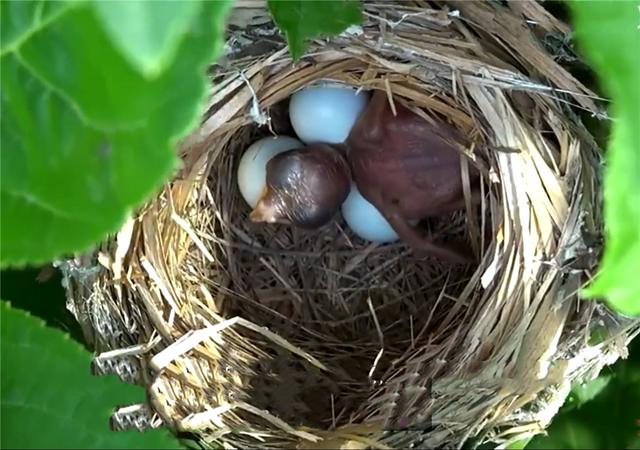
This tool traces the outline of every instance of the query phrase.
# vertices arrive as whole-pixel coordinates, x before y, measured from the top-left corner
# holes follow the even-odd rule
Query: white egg
[[[344,219],[355,234],[366,240],[379,243],[388,243],[396,241],[400,238],[398,235],[377,208],[362,196],[355,184],[353,184],[349,195],[341,207]],[[411,220],[410,224],[415,225],[419,221]]]
[[[333,144],[341,143],[345,141],[357,119],[365,108],[369,100],[369,93],[363,91],[359,92],[354,88],[343,84],[323,82],[315,84],[298,91],[292,95],[289,107],[290,120],[295,131],[299,138],[306,143],[315,143],[319,142]]]
[[[252,208],[255,207],[266,184],[266,164],[271,158],[280,153],[297,148],[301,148],[305,145],[298,140],[287,136],[277,136],[275,137],[267,137],[254,142],[245,152],[241,158],[238,168],[237,175],[237,181],[241,194],[245,200]]]

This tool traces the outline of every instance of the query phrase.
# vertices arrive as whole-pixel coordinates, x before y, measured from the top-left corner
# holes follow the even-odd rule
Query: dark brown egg
[[[329,222],[349,194],[351,178],[349,166],[342,152],[338,147],[324,144],[313,144],[300,149],[292,150],[278,154],[267,163],[266,172],[266,187],[250,217],[254,222],[283,223],[309,229],[317,228]]]
[[[463,208],[464,202],[461,174],[460,154],[455,148],[455,144],[464,142],[455,128],[443,122],[431,124],[399,103],[395,102],[397,115],[394,116],[385,93],[377,90],[366,109],[354,126],[347,140],[349,151],[348,156],[355,182],[362,195],[382,213],[401,238],[416,249],[433,255],[461,261],[459,253],[438,245],[424,238],[407,221],[448,213]]]

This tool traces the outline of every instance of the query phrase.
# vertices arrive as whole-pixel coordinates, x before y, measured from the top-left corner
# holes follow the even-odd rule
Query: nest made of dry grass
[[[597,97],[561,67],[542,43],[543,36],[568,34],[569,29],[534,2],[429,2],[365,5],[365,24],[329,41],[317,40],[303,60],[294,65],[265,10],[245,1],[234,11],[225,59],[212,68],[214,82],[209,107],[200,128],[182,144],[183,169],[116,234],[91,253],[63,263],[71,307],[98,353],[94,366],[99,373],[112,372],[148,388],[150,404],[121,409],[113,416],[117,427],[166,425],[177,431],[193,433],[203,444],[242,448],[460,446],[472,436],[499,441],[511,441],[542,431],[566,396],[571,381],[591,378],[625,351],[627,341],[638,329],[638,322],[621,319],[594,302],[578,302],[577,292],[597,264],[602,223],[600,207],[599,149],[574,112],[581,108],[598,115]],[[429,219],[422,224],[438,236],[466,240],[477,255],[478,264],[456,268],[435,259],[417,257],[402,243],[379,246],[354,237],[341,218],[315,232],[252,223],[236,186],[235,168],[243,150],[257,138],[274,133],[289,134],[286,98],[312,81],[328,78],[366,89],[382,89],[423,116],[446,119],[469,137],[473,145],[463,150],[463,175],[470,164],[482,172],[483,203],[447,217]],[[604,341],[594,345],[588,338],[596,325],[608,330]],[[416,429],[409,428],[430,418],[432,425]]]

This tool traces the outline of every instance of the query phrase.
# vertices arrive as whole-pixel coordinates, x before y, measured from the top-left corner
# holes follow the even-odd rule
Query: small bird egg
[[[295,131],[299,138],[306,143],[322,143],[337,144],[345,141],[357,119],[365,108],[369,100],[369,93],[363,91],[357,92],[355,88],[340,83],[322,83],[303,88],[292,95],[289,107],[290,120]]]
[[[399,237],[388,222],[373,204],[372,204],[362,196],[356,186],[352,185],[350,194],[342,205],[342,213],[345,220],[354,233],[365,240],[382,243],[397,241]]]
[[[342,213],[345,220],[354,233],[363,239],[374,242],[381,243],[388,243],[396,241],[400,238],[398,235],[377,208],[362,196],[355,184],[353,184],[349,195],[341,207]],[[409,222],[414,225],[418,222],[414,220]]]
[[[275,137],[267,137],[254,142],[244,153],[239,163],[237,174],[237,180],[241,195],[252,208],[256,206],[266,184],[266,168],[267,162],[277,154],[290,150],[303,147],[303,143],[294,138],[286,136],[277,136]]]

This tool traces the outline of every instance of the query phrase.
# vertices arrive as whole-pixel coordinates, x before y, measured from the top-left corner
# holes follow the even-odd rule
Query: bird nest
[[[628,340],[638,329],[638,323],[617,316],[598,303],[580,301],[577,293],[598,262],[602,226],[599,171],[601,151],[579,120],[578,109],[600,114],[596,96],[555,61],[570,30],[535,2],[462,2],[431,6],[420,2],[389,6],[366,2],[363,27],[353,27],[334,39],[313,41],[305,58],[294,64],[265,9],[242,2],[234,11],[224,57],[212,67],[212,94],[200,128],[181,144],[182,170],[116,233],[90,252],[62,262],[70,305],[97,353],[93,366],[97,373],[113,373],[147,388],[149,404],[123,407],[112,416],[115,428],[167,426],[206,445],[247,448],[319,448],[454,447],[489,440],[507,442],[542,432],[563,401],[572,382],[590,379],[625,352]],[[318,230],[252,223],[234,178],[240,156],[252,141],[271,134],[292,134],[287,114],[287,99],[298,89],[320,79],[335,80],[367,90],[381,89],[424,117],[449,121],[472,142],[461,156],[463,182],[472,164],[481,174],[481,202],[449,216],[428,218],[419,225],[437,237],[466,241],[477,259],[474,264],[458,265],[416,254],[401,242],[383,245],[360,240],[339,217]]]

